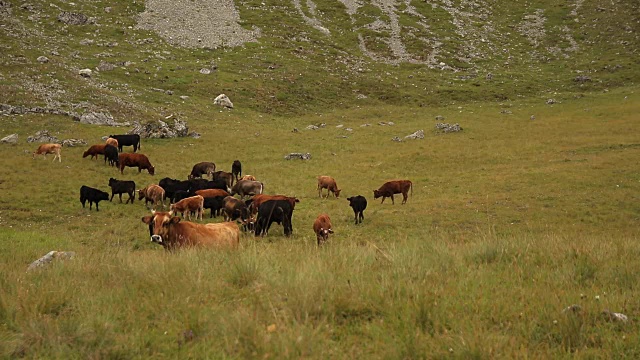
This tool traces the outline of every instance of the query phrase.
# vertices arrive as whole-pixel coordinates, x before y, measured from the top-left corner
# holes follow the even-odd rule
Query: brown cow
[[[83,153],[83,158],[85,158],[90,155],[92,160],[95,157],[97,159],[99,154],[100,155],[104,155],[105,153],[105,149],[107,144],[99,144],[95,145],[92,145],[88,150]]]
[[[231,195],[227,192],[223,190],[219,189],[204,189],[200,190],[197,190],[194,194],[199,195],[205,198],[222,196],[224,197],[229,196]]]
[[[295,210],[295,204],[301,201],[295,197],[290,197],[282,195],[273,195],[259,194],[252,197],[251,204],[249,207],[251,214],[256,214],[261,204],[267,201],[272,200],[286,200],[291,204],[291,208]]]
[[[111,138],[110,137],[106,139],[105,144],[107,145],[111,145],[117,148],[118,148],[118,141],[117,139]]]
[[[45,160],[47,154],[55,154],[53,160],[54,162],[57,156],[58,160],[59,158],[59,162],[61,162],[61,150],[62,144],[49,143],[47,144],[43,144],[39,146],[37,150],[33,153],[34,160],[36,155],[43,155]]]
[[[234,185],[231,191],[231,195],[239,194],[242,200],[245,197],[243,196],[262,194],[264,190],[264,186],[263,183],[256,181],[240,180]]]
[[[201,178],[202,178],[202,175],[206,175],[210,178],[215,171],[216,167],[215,163],[211,162],[199,162],[193,166],[192,170],[189,176],[188,175],[188,179]]]
[[[341,191],[341,189],[338,189],[335,179],[329,176],[318,176],[317,178],[318,182],[317,187],[319,197],[322,197],[322,189],[328,189],[327,195],[327,199],[329,196],[329,192],[333,192],[335,197],[338,198]]]
[[[181,221],[180,217],[174,217],[173,212],[152,212],[152,216],[146,216],[141,219],[143,223],[148,224],[151,234],[151,241],[160,244],[167,250],[174,250],[183,247],[226,247],[237,248],[240,240],[240,231],[237,224],[233,222],[219,223],[201,224],[185,221]]]
[[[253,181],[257,181],[255,176],[251,175],[246,175],[242,176],[239,180],[246,180]]]
[[[412,182],[409,180],[393,180],[385,183],[377,190],[373,190],[374,194],[374,199],[382,197],[381,203],[383,203],[386,197],[390,197],[392,201],[392,204],[394,204],[394,194],[402,193],[403,197],[402,204],[405,204],[407,200],[409,189],[412,195]]]
[[[140,173],[142,169],[147,169],[150,175],[154,175],[154,169],[146,155],[134,153],[119,153],[119,168],[122,175],[124,167],[138,167]]]
[[[146,187],[140,190],[139,191],[139,200],[145,199],[145,206],[147,206],[148,202],[151,201],[153,205],[151,207],[155,209],[158,202],[162,203],[162,208],[165,208],[164,200],[165,196],[165,190],[157,184],[151,184]]]
[[[176,203],[170,205],[170,211],[176,212],[181,212],[183,217],[190,221],[190,215],[192,211],[196,213],[196,220],[200,219],[201,220],[203,219],[204,205],[204,197],[197,195],[195,196],[189,197],[181,200]]]
[[[224,180],[227,185],[228,189],[232,187],[234,182],[234,178],[233,174],[228,172],[222,171],[215,171],[212,175],[212,180],[214,181],[220,179]]]
[[[247,206],[243,201],[233,197],[234,196],[228,196],[223,199],[223,203],[224,207],[223,209],[224,213],[224,221],[231,221],[235,220],[239,218],[244,225],[249,221],[249,212]]]
[[[329,215],[323,213],[319,215],[314,222],[313,229],[317,237],[317,243],[319,247],[321,245],[328,240],[329,234],[333,234],[332,226]]]

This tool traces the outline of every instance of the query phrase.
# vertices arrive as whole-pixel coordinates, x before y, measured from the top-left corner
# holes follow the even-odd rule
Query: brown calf
[[[36,155],[43,155],[45,160],[47,154],[55,154],[53,160],[54,162],[57,156],[58,160],[59,158],[59,162],[61,162],[61,149],[62,145],[60,144],[51,143],[47,144],[43,144],[39,146],[37,150],[33,153],[34,160]]]
[[[92,145],[88,150],[83,153],[83,158],[85,158],[90,155],[92,160],[95,157],[97,160],[98,155],[104,155],[105,153],[105,149],[107,144],[98,144],[96,145]]]
[[[216,197],[221,196],[225,197],[230,195],[228,192],[220,189],[204,189],[200,190],[197,190],[194,194],[199,195],[205,198],[210,197]]]
[[[335,179],[329,176],[318,176],[317,178],[318,182],[317,187],[319,197],[322,197],[322,189],[328,189],[327,195],[327,199],[329,196],[329,192],[333,192],[335,197],[338,198],[341,191],[341,189],[338,189]]]
[[[162,204],[163,210],[165,207],[164,201],[165,195],[165,190],[157,184],[151,184],[146,187],[140,190],[139,191],[139,200],[145,199],[145,205],[146,207],[149,201],[153,202],[152,203],[152,208],[155,209],[158,202]]]
[[[107,138],[105,142],[106,145],[111,145],[117,148],[118,148],[118,143],[117,139],[111,138]]]
[[[251,175],[246,175],[242,176],[239,180],[246,180],[253,181],[257,181],[255,176]]]
[[[394,204],[394,194],[402,193],[403,197],[402,204],[405,204],[407,200],[409,189],[412,194],[412,182],[409,180],[393,180],[385,183],[377,190],[373,190],[374,194],[374,199],[382,197],[381,203],[383,203],[386,197],[390,197],[392,201],[392,204]]]
[[[204,199],[201,195],[198,195],[186,198],[185,198],[170,206],[170,211],[176,212],[181,212],[183,217],[190,221],[190,215],[192,211],[196,213],[196,220],[200,219],[201,220],[203,219],[204,205]]]
[[[332,226],[329,215],[323,213],[319,215],[314,222],[313,229],[317,237],[317,243],[319,247],[321,245],[328,240],[329,234],[333,234]]]

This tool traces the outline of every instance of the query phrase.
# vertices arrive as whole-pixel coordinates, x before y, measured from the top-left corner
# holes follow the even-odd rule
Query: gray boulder
[[[107,113],[95,112],[89,112],[81,115],[79,121],[83,124],[101,125],[112,126],[128,126],[131,125],[127,122],[123,123],[119,123],[115,121],[111,115]]]
[[[51,135],[48,130],[41,130],[39,131],[38,131],[32,136],[27,137],[27,142],[30,143],[34,142],[43,143],[60,143],[60,140],[56,137]]]
[[[69,251],[50,251],[50,252],[38,259],[33,262],[28,266],[27,271],[32,271],[36,269],[44,266],[50,263],[55,259],[61,260],[70,259],[75,256],[75,252]]]
[[[437,123],[435,126],[437,130],[438,130],[445,133],[454,132],[458,132],[463,130],[458,123],[451,125],[447,123]]]
[[[12,134],[10,135],[5,137],[1,139],[0,138],[0,143],[16,144],[18,141],[18,134]]]
[[[69,147],[82,146],[87,145],[87,142],[85,140],[81,139],[66,139],[62,141],[62,145],[65,147]]]
[[[174,118],[174,124],[169,124],[160,120],[150,122],[143,124],[136,122],[133,129],[128,134],[138,134],[143,138],[172,138],[189,136],[189,130],[186,122]]]
[[[57,16],[58,21],[71,25],[83,25],[88,23],[92,23],[92,19],[83,14],[79,13],[75,13],[64,11]]]
[[[215,98],[213,103],[216,105],[220,105],[220,106],[232,109],[234,106],[233,104],[228,97],[224,94],[220,94]]]
[[[412,134],[405,136],[404,139],[424,139],[424,131],[422,130],[418,130]]]
[[[311,159],[311,154],[309,153],[291,153],[283,157],[287,160],[296,159],[307,160]]]

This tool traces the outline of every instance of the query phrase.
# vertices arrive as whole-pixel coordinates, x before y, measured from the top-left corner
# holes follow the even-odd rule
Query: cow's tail
[[[413,186],[412,188],[412,183],[410,180],[410,188],[411,195],[412,197],[412,192]]]

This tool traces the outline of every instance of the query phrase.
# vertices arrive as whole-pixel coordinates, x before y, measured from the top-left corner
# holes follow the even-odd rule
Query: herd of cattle
[[[84,207],[87,201],[91,209],[94,202],[99,212],[99,201],[112,201],[116,194],[122,204],[122,194],[129,195],[125,203],[133,203],[137,194],[139,200],[144,200],[147,207],[151,203],[152,215],[143,217],[142,222],[148,225],[152,242],[158,243],[169,250],[185,246],[229,245],[238,246],[241,230],[252,232],[257,236],[265,236],[274,222],[283,226],[285,236],[293,234],[292,217],[298,198],[281,195],[264,195],[264,184],[251,175],[242,175],[242,163],[238,160],[234,160],[231,172],[217,171],[214,162],[201,162],[194,165],[186,180],[164,178],[137,191],[135,182],[109,178],[108,185],[111,189],[111,197],[107,192],[83,185],[80,190],[80,201]],[[125,167],[137,167],[139,172],[146,169],[152,176],[156,172],[146,155],[136,153],[141,143],[139,135],[110,135],[104,144],[93,145],[83,154],[83,158],[90,156],[97,159],[99,155],[104,155],[104,162],[117,167],[122,175]],[[375,199],[382,197],[382,203],[389,196],[394,203],[394,194],[403,194],[402,204],[406,203],[412,184],[409,180],[386,181],[379,189],[373,191]],[[328,214],[322,213],[315,220],[313,226],[318,245],[322,245],[334,231]],[[327,190],[326,198],[332,193],[337,199],[341,192],[332,176],[317,176],[318,197],[323,197],[323,189]],[[363,222],[367,201],[363,195],[346,198],[354,212],[356,225]],[[42,144],[32,156],[52,154],[61,162],[61,144]],[[205,209],[210,209],[210,218],[223,215],[225,222],[201,224],[189,221],[181,221],[178,212],[186,220],[202,220]],[[124,146],[133,146],[133,153],[122,152]],[[169,212],[157,211],[160,206],[163,211],[168,204]]]

